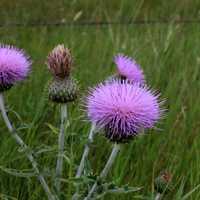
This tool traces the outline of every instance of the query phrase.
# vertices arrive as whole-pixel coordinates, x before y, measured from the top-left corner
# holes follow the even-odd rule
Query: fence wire
[[[166,19],[162,20],[139,20],[121,21],[98,21],[100,22],[94,21],[81,21],[73,22],[75,21],[69,22],[71,21],[65,22],[61,21],[49,22],[41,22],[43,21],[37,22],[14,22],[4,23],[0,23],[0,26],[1,28],[6,27],[31,27],[50,26],[100,26],[119,25],[144,25],[163,24],[171,24],[169,23],[176,24],[198,24],[200,23],[200,19],[189,19],[175,20],[171,20]]]

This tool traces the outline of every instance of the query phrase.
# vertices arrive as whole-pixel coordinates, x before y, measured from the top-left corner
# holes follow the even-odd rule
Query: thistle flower
[[[0,92],[2,92],[9,89],[16,83],[19,81],[21,81],[26,78],[30,70],[30,67],[31,63],[28,56],[25,54],[23,50],[18,49],[15,47],[7,45],[0,45]]]
[[[77,98],[78,89],[77,82],[73,77],[72,79],[70,72],[71,72],[72,62],[72,57],[69,49],[65,48],[64,45],[57,45],[50,53],[47,58],[47,65],[49,69],[53,76],[53,80],[50,82],[49,87],[49,99],[54,102],[59,103],[65,103],[73,101]]]
[[[99,127],[104,129],[106,137],[115,142],[125,142],[139,134],[141,130],[154,127],[154,124],[158,121],[161,116],[162,112],[160,108],[160,104],[158,99],[159,95],[153,94],[155,93],[144,86],[140,88],[139,84],[131,84],[126,81],[122,83],[118,81],[111,83],[100,84],[95,88],[91,90],[89,95],[87,98],[86,109],[87,107],[88,115],[89,119]]]
[[[142,70],[138,64],[137,65],[136,61],[131,58],[128,57],[122,54],[119,54],[114,57],[114,61],[117,66],[117,70],[118,74],[122,80],[126,80],[126,79],[134,83],[144,84],[144,75]]]
[[[57,77],[58,78],[63,79],[69,76],[70,74],[72,63],[72,57],[69,49],[64,47],[64,45],[58,45],[51,51],[47,58],[47,65],[49,69],[53,76]]]

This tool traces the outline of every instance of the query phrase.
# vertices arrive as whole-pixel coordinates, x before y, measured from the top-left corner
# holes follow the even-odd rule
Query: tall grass
[[[50,77],[46,69],[45,60],[48,51],[58,43],[63,43],[72,49],[75,60],[74,73],[81,85],[80,98],[87,94],[87,88],[103,80],[116,71],[112,60],[114,54],[122,52],[135,58],[141,65],[146,75],[148,84],[154,88],[158,88],[166,102],[166,116],[158,126],[158,130],[153,130],[146,135],[138,138],[131,143],[125,145],[120,154],[109,177],[119,184],[127,183],[131,185],[143,187],[141,194],[150,199],[153,192],[153,180],[161,171],[167,169],[173,174],[173,190],[166,199],[192,199],[200,199],[200,191],[198,187],[200,178],[200,147],[200,139],[199,135],[200,129],[200,108],[199,104],[200,94],[200,83],[199,79],[200,71],[200,53],[199,37],[200,27],[194,24],[183,24],[179,25],[171,23],[171,24],[121,26],[117,25],[101,27],[72,27],[0,28],[0,34],[1,42],[16,45],[28,51],[34,61],[32,73],[25,83],[17,86],[7,93],[7,102],[9,102],[9,115],[23,138],[36,152],[36,156],[41,166],[45,166],[44,175],[46,175],[49,182],[53,180],[57,147],[57,140],[59,120],[59,109],[54,105],[48,102],[44,89]],[[0,198],[5,199],[27,199],[32,200],[45,199],[42,188],[38,184],[35,177],[31,177],[31,168],[24,155],[15,145],[14,141],[7,136],[6,129],[1,119],[0,133],[1,137],[0,144]],[[70,122],[72,126],[68,127],[66,140],[64,177],[62,185],[63,199],[69,199],[75,188],[70,181],[75,174],[75,170],[79,162],[90,124],[85,123],[85,114],[82,110],[81,102],[79,101],[69,107]],[[94,168],[94,174],[100,172],[111,150],[111,146],[103,136],[99,135],[96,140],[90,154],[91,164]],[[111,196],[107,195],[104,199],[138,199],[132,195],[120,196]],[[162,7],[166,13],[167,5],[163,7],[156,4],[151,4],[155,6],[155,16],[163,14],[160,10]],[[120,9],[125,9],[129,4],[125,2]],[[20,170],[28,170],[29,173],[22,174]],[[82,8],[78,1],[72,1],[78,6]],[[29,178],[17,177],[12,175],[25,176]],[[193,9],[192,16],[197,8]],[[104,7],[93,7],[97,9]],[[87,7],[93,4],[88,3]],[[117,3],[113,2],[113,7]]]

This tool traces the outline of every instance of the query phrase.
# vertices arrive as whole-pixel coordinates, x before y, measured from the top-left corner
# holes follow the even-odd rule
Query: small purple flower
[[[114,61],[117,66],[118,72],[120,76],[124,79],[127,79],[132,82],[135,83],[143,84],[144,82],[144,75],[142,70],[138,64],[137,64],[135,60],[126,56],[122,54],[118,54],[118,55],[114,57]]]
[[[47,58],[47,64],[48,68],[52,74],[55,78],[64,79],[68,77],[69,77],[71,70],[73,62],[73,59],[70,50],[67,48],[62,44],[63,45],[57,45],[49,54]]]
[[[139,84],[131,84],[126,81],[122,83],[118,81],[111,83],[100,84],[95,88],[91,90],[89,95],[87,98],[87,103],[86,105],[89,119],[99,127],[104,129],[106,137],[112,141],[119,142],[125,142],[129,139],[137,135],[144,129],[148,128],[152,128],[161,116],[162,112],[160,108],[159,96],[144,86],[140,88]]]
[[[17,82],[22,80],[26,78],[30,69],[30,67],[31,63],[29,59],[26,55],[23,50],[18,49],[12,46],[6,45],[0,45],[0,90],[2,91],[8,89]]]

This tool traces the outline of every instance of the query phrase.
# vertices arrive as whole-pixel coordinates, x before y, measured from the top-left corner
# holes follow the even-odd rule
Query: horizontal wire
[[[0,23],[0,27],[31,27],[50,26],[100,26],[119,25],[141,25],[164,24],[170,24],[168,23],[177,24],[187,24],[200,23],[200,19],[187,19],[175,20],[164,19],[160,20],[139,20],[121,21],[81,21],[73,22],[75,21],[69,22],[71,21],[65,22],[60,21],[50,22],[27,22],[14,22],[4,23]]]

